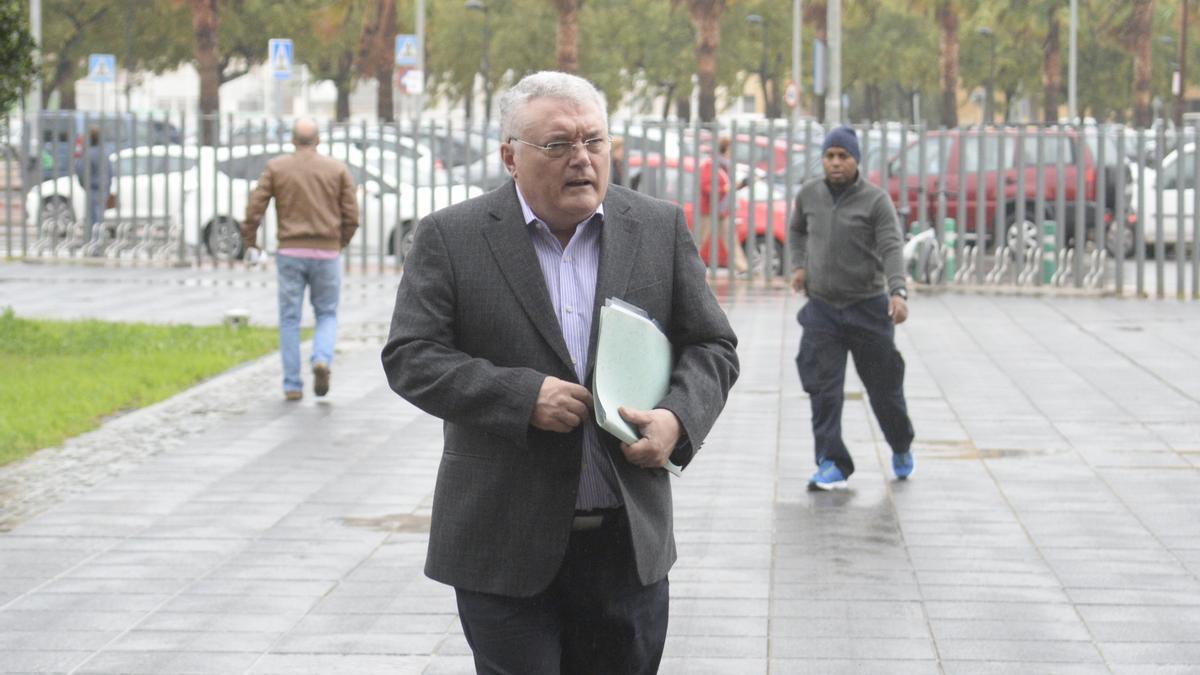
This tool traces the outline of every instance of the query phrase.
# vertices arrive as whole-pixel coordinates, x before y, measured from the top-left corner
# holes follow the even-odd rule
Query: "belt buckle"
[[[595,514],[593,515],[575,515],[572,525],[572,531],[586,531],[598,529],[603,525],[606,517],[606,514]]]

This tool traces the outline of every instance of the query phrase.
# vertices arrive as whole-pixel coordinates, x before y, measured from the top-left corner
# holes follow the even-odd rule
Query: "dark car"
[[[183,143],[178,129],[168,121],[147,116],[118,113],[95,113],[80,111],[45,111],[39,117],[39,126],[42,145],[41,157],[32,159],[41,163],[42,179],[46,180],[72,174],[74,160],[82,155],[88,129],[93,127],[98,128],[106,153],[110,154],[129,147],[160,145],[177,145]]]

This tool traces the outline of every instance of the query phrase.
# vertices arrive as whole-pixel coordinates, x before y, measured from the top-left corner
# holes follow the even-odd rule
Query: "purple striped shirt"
[[[518,186],[517,191],[522,210],[553,306],[579,382],[585,382],[588,366],[588,351],[600,253],[600,236],[603,223],[603,204],[599,206],[593,215],[579,224],[573,236],[565,248],[544,222],[533,213]],[[575,509],[586,510],[618,506],[622,503],[613,468],[601,445],[596,425],[589,423],[584,428],[583,458]]]

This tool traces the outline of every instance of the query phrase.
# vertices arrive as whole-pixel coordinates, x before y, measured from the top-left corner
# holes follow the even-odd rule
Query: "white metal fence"
[[[864,178],[888,190],[907,234],[906,263],[916,283],[943,285],[1090,289],[1140,296],[1200,298],[1200,124],[1180,129],[1157,123],[1151,130],[1108,124],[929,129],[913,125],[883,123],[858,126]],[[289,151],[290,122],[232,118],[45,112],[34,126],[28,118],[4,120],[0,128],[0,243],[11,258],[100,258],[165,264],[226,264],[242,254],[237,233],[248,195],[268,159]],[[614,170],[620,183],[682,205],[690,221],[703,211],[733,213],[734,225],[723,240],[699,242],[714,276],[728,264],[727,252],[740,245],[748,253],[752,279],[764,280],[790,272],[788,223],[800,183],[820,177],[823,128],[812,122],[795,125],[783,121],[726,125],[618,122],[611,128],[626,150]],[[502,185],[509,178],[500,161],[495,128],[449,126],[432,119],[393,125],[329,124],[322,128],[320,151],[346,161],[358,185],[362,228],[344,259],[349,271],[401,269],[416,224],[425,214]],[[106,211],[100,227],[86,223],[88,167],[75,168],[91,127],[100,130],[100,142],[111,159],[116,207]],[[717,158],[716,141],[729,137],[733,181],[741,186],[718,204],[714,190],[701,190],[699,167]],[[259,234],[262,247],[274,249],[274,216],[270,211]],[[701,194],[714,193],[702,209]]]

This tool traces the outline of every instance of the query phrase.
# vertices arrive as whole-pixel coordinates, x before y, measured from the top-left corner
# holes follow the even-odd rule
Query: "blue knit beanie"
[[[855,159],[856,163],[861,163],[861,153],[856,133],[853,128],[846,126],[841,126],[826,134],[822,147],[822,154],[832,147],[839,147],[844,149]]]

